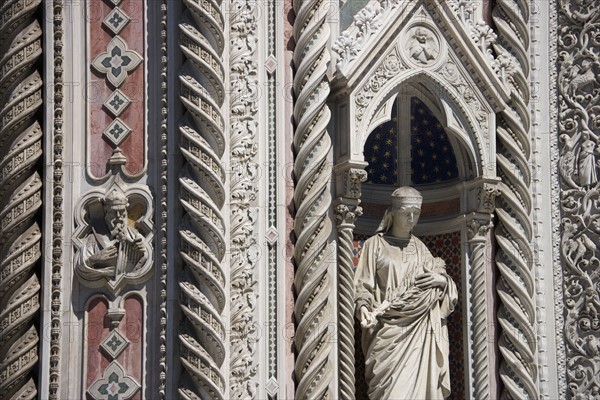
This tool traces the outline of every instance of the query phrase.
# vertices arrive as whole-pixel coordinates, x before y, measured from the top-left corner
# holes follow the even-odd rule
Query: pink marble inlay
[[[109,364],[109,360],[101,353],[100,344],[105,337],[109,334],[109,325],[106,319],[106,315],[108,307],[107,301],[103,298],[95,298],[88,305],[86,326],[87,330],[87,361],[86,388],[89,388],[97,379],[101,378],[103,372]],[[86,398],[91,399],[89,395]]]
[[[114,36],[102,23],[104,19],[112,9],[108,3],[102,0],[90,0],[88,4],[89,42],[89,53],[90,75],[87,90],[87,101],[89,109],[89,121],[90,133],[88,153],[90,158],[89,173],[95,177],[104,176],[108,171],[107,162],[112,153],[112,148],[102,136],[103,131],[113,120],[112,116],[103,106],[104,101],[109,97],[115,88],[110,85],[103,74],[98,73],[90,64],[97,55],[107,50],[108,44]],[[128,173],[135,174],[143,172],[145,161],[145,106],[144,102],[145,94],[144,62],[142,62],[127,78],[119,88],[132,102],[129,106],[119,117],[132,131],[120,146],[128,161],[125,167]],[[131,19],[119,35],[127,44],[128,49],[136,51],[140,56],[145,57],[144,36],[144,2],[137,0],[123,0],[118,7]]]

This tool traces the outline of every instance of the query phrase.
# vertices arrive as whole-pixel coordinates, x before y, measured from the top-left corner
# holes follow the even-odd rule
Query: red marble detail
[[[95,298],[88,304],[86,327],[86,331],[87,347],[86,345],[87,358],[86,362],[87,368],[85,389],[90,387],[96,380],[101,378],[103,372],[110,362],[100,351],[100,344],[108,334],[110,326],[106,316],[108,305],[107,301],[103,298]],[[92,399],[88,394],[87,399]]]
[[[129,340],[129,345],[117,359],[127,373],[135,379],[142,387],[132,399],[135,400],[141,400],[143,391],[143,346],[144,339],[143,330],[143,319],[144,315],[143,308],[143,301],[136,295],[132,295],[127,297],[124,304],[125,312],[125,316],[121,321],[119,327],[119,332]]]
[[[461,232],[454,232],[444,234],[420,237],[434,256],[443,258],[446,262],[448,274],[452,277],[457,286],[459,299],[454,312],[449,317],[447,322],[450,345],[449,361],[451,378],[451,394],[450,399],[465,399],[464,353],[463,332],[462,297],[463,290],[462,286],[461,251]],[[360,346],[360,329],[357,321],[355,320],[356,339],[355,344],[356,366],[356,399],[367,399],[367,386],[364,376],[364,358]],[[354,246],[354,265],[357,266],[363,244],[366,237],[355,237]]]
[[[129,341],[128,345],[116,359],[123,368],[126,374],[134,378],[141,387],[132,399],[141,400],[144,388],[143,373],[144,316],[144,306],[143,301],[138,295],[131,295],[126,298],[124,302],[125,315],[120,322],[118,328],[119,332]],[[103,372],[112,360],[102,351],[100,346],[102,342],[110,333],[110,321],[107,316],[108,306],[107,301],[103,298],[96,298],[89,303],[87,317],[87,362],[86,389],[90,387],[96,380],[102,378]],[[86,399],[92,400],[90,396],[86,394]]]
[[[88,0],[87,18],[89,33],[89,79],[86,90],[89,113],[89,136],[88,140],[89,172],[93,177],[103,177],[109,170],[107,162],[112,153],[113,148],[102,136],[103,131],[113,121],[113,117],[103,106],[104,101],[111,95],[115,88],[106,80],[104,75],[97,72],[90,64],[97,55],[107,50],[107,45],[114,36],[102,23],[104,19],[112,9],[108,2],[101,0]],[[144,170],[145,160],[145,78],[143,61],[127,78],[119,88],[131,100],[131,104],[119,117],[132,131],[120,146],[128,161],[125,167],[126,171],[131,174],[138,174]],[[137,0],[123,0],[119,6],[131,19],[119,35],[127,44],[128,48],[137,52],[140,56],[145,57],[144,30],[144,2]]]

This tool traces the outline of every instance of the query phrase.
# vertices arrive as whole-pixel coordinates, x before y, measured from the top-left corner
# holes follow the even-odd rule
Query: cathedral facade
[[[5,0],[0,7],[0,244],[0,397],[4,399],[368,399],[360,326],[356,319],[354,276],[366,239],[376,233],[395,188],[411,185],[422,193],[421,220],[412,232],[441,260],[457,288],[458,303],[447,321],[451,399],[600,399],[600,77],[600,13],[595,0],[22,0]]]

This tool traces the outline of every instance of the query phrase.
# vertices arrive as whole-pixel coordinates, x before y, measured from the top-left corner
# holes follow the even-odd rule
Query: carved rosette
[[[569,398],[594,398],[600,391],[600,310],[600,256],[598,248],[600,244],[600,193],[598,179],[597,147],[600,133],[600,106],[598,77],[600,73],[598,25],[600,21],[600,15],[594,2],[580,2],[569,0],[558,0],[558,7],[558,102],[558,125],[560,144],[559,172],[560,176],[560,204],[562,215],[560,250],[563,264],[564,334],[565,339],[567,390]]]
[[[297,295],[295,306],[296,331],[294,341],[297,354],[295,365],[296,399],[320,399],[334,396],[330,388],[333,371],[330,359],[333,346],[328,326],[335,321],[330,300],[332,286],[329,273],[330,260],[332,249],[329,239],[333,226],[328,216],[331,205],[330,191],[332,168],[327,158],[331,148],[331,139],[327,129],[331,114],[326,102],[330,89],[326,76],[330,55],[328,49],[330,31],[327,22],[328,3],[314,0],[292,2],[296,18],[294,25],[294,36],[296,43],[293,60],[295,68],[293,90],[295,95],[294,112],[295,129],[294,138],[295,159],[293,171],[296,182],[294,193],[294,203],[296,211],[294,222],[294,231],[296,238],[294,256],[296,271],[294,284]]]
[[[41,253],[42,234],[38,223],[42,192],[42,181],[38,173],[40,159],[42,155],[42,131],[38,112],[43,103],[43,82],[39,70],[42,53],[42,30],[39,19],[41,0],[7,0],[0,7],[0,45],[3,53],[0,62],[0,96],[1,100],[0,123],[0,197],[2,205],[0,212],[0,241],[1,245],[0,280],[0,397],[4,399],[34,399],[37,395],[36,374],[31,374],[38,361],[39,337],[37,325],[40,287],[38,276]]]
[[[256,237],[257,209],[255,202],[258,190],[257,180],[259,167],[256,161],[258,146],[257,139],[258,83],[257,77],[258,67],[256,58],[257,35],[257,6],[252,0],[237,0],[232,3],[230,18],[230,56],[229,60],[231,89],[230,108],[230,118],[231,132],[230,139],[231,163],[233,167],[230,185],[231,237],[230,294],[231,301],[230,370],[230,399],[252,399],[256,397],[258,384],[256,377],[258,370],[255,354],[257,345],[258,325],[256,318],[256,306],[258,296],[256,270],[259,258],[256,254],[258,243]]]
[[[470,304],[472,317],[471,338],[473,345],[473,374],[474,398],[481,399],[489,399],[491,395],[489,385],[489,366],[488,347],[491,342],[488,336],[489,324],[488,318],[486,271],[487,234],[492,225],[491,220],[479,220],[475,219],[466,225],[470,254],[469,258],[471,299]]]
[[[224,399],[227,383],[221,370],[225,361],[225,322],[223,314],[226,303],[226,272],[223,267],[226,246],[225,239],[225,229],[226,223],[221,211],[225,203],[225,173],[223,160],[225,149],[225,122],[222,112],[225,92],[224,87],[225,72],[222,61],[225,44],[224,39],[224,18],[219,1],[184,0],[185,9],[184,18],[179,26],[180,32],[179,44],[185,58],[179,77],[181,87],[180,96],[185,112],[179,126],[180,134],[180,150],[186,162],[179,175],[180,189],[180,199],[184,215],[180,229],[180,253],[185,265],[186,272],[180,282],[180,301],[185,320],[180,337],[180,359],[185,372],[179,385],[179,395],[186,399],[198,399],[203,398]]]
[[[354,347],[355,343],[354,332],[354,289],[353,280],[354,276],[353,253],[354,246],[353,235],[356,220],[362,213],[362,209],[359,205],[361,194],[361,185],[367,178],[367,173],[363,169],[351,168],[342,173],[343,187],[343,194],[334,208],[337,225],[338,241],[338,309],[339,341],[338,345],[339,361],[339,397],[350,400],[355,398],[355,362]]]
[[[497,176],[503,180],[499,185],[501,193],[496,202],[497,228],[495,232],[498,245],[496,264],[500,273],[496,288],[500,302],[497,316],[501,328],[499,347],[502,358],[500,364],[500,376],[504,384],[503,396],[522,399],[538,399],[535,323],[535,298],[533,264],[533,254],[531,246],[532,233],[529,160],[530,156],[530,141],[529,136],[530,120],[528,107],[529,99],[528,77],[529,73],[528,51],[529,45],[529,6],[526,0],[500,0],[495,3],[492,14],[493,20],[498,32],[498,39],[494,47],[498,56],[510,59],[513,66],[505,82],[512,93],[510,107],[497,115]]]

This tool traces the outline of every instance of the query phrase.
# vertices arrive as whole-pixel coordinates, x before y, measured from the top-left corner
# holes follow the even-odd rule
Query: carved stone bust
[[[97,193],[93,194],[79,205],[82,223],[77,228],[74,240],[78,249],[75,263],[76,271],[82,283],[87,286],[96,287],[106,284],[114,289],[127,282],[133,283],[141,280],[150,269],[150,228],[148,224],[149,216],[146,199],[138,193],[128,196],[120,183],[115,183],[108,188],[104,195]],[[140,210],[145,208],[146,212],[140,216],[131,216],[129,210]]]
[[[455,284],[445,270],[445,262],[440,258],[434,257],[423,243],[411,233],[420,215],[422,197],[418,191],[409,187],[402,187],[392,192],[392,205],[387,210],[375,236],[365,241],[355,276],[356,313],[362,327],[362,347],[365,357],[365,370],[370,399],[443,399],[450,395],[450,372],[448,366],[449,345],[446,319],[453,310],[458,298]]]

